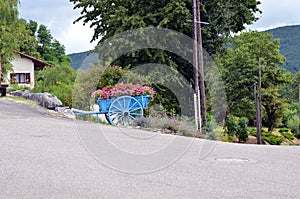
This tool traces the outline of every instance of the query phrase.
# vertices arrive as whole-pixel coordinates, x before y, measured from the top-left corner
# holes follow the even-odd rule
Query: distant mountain
[[[266,32],[273,34],[274,39],[275,38],[279,38],[280,40],[280,48],[281,54],[283,54],[286,58],[286,63],[282,66],[288,70],[289,71],[295,73],[299,71],[300,71],[300,25],[296,25],[294,26],[286,26],[268,30]]]
[[[75,70],[79,69],[79,68],[83,69],[87,68],[91,65],[95,63],[99,62],[98,54],[96,53],[91,53],[88,51],[83,52],[70,54],[67,56],[71,57],[72,62],[71,65]]]
[[[286,57],[286,61],[284,65],[282,67],[286,68],[288,72],[289,71],[295,73],[299,71],[300,69],[300,25],[295,25],[297,26],[286,26],[268,30],[266,32],[273,34],[274,38],[279,38],[280,40],[280,50],[282,54]],[[76,70],[81,67],[87,67],[94,63],[98,62],[99,61],[97,53],[93,53],[89,54],[89,50],[84,52],[79,53],[75,53],[68,55],[72,58],[72,62],[71,66]]]

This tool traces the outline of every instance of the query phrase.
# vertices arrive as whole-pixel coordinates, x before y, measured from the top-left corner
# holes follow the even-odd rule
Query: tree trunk
[[[265,106],[266,114],[267,112],[268,122],[268,132],[272,132],[274,130],[275,124],[275,118],[272,116],[274,116],[274,112],[273,112],[270,110]]]

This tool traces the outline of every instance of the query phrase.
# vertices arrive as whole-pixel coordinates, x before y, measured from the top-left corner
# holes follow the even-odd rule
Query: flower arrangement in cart
[[[128,96],[134,96],[132,97],[144,95],[149,95],[151,100],[153,100],[155,95],[155,93],[154,89],[149,86],[144,86],[137,84],[126,84],[120,83],[122,84],[117,84],[113,86],[107,86],[101,89],[99,89],[93,92],[92,92],[91,96],[96,99],[94,100],[100,99],[104,100],[109,99],[116,98],[118,97],[127,95]]]

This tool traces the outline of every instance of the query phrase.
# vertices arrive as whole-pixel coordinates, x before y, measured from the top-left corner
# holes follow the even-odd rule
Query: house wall
[[[14,59],[11,62],[11,63],[13,66],[13,71],[9,72],[8,75],[8,82],[10,82],[10,74],[13,73],[30,73],[30,84],[18,84],[21,86],[23,85],[32,88],[34,87],[34,62],[31,60],[27,58],[21,58],[21,56],[19,55],[15,55]]]

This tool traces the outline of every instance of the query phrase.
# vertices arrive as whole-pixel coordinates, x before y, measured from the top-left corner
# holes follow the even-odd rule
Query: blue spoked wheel
[[[118,126],[128,126],[133,125],[134,121],[139,117],[143,116],[143,108],[139,101],[133,97],[129,96],[123,96],[116,98],[111,104],[106,115],[106,118],[110,124]]]

